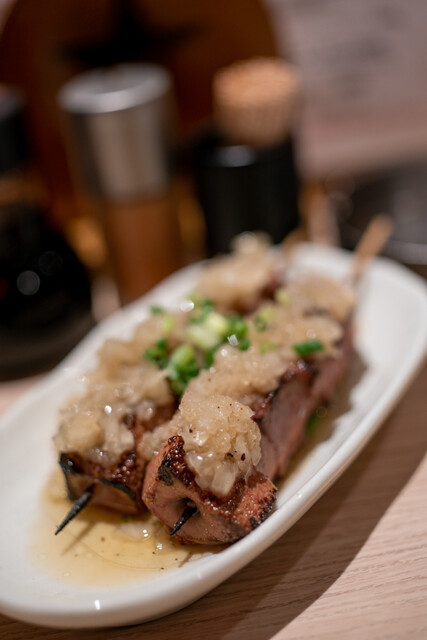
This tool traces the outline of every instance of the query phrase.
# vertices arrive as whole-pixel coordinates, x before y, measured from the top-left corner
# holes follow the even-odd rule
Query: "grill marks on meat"
[[[177,435],[170,438],[163,446],[159,452],[149,463],[146,470],[142,498],[151,512],[171,530],[189,504],[196,505],[198,512],[186,522],[174,536],[179,542],[187,544],[221,544],[234,542],[247,534],[259,525],[270,513],[274,504],[276,489],[271,481],[255,469],[247,479],[241,478],[236,482],[231,492],[226,497],[220,497],[202,489],[197,483],[193,473],[186,463],[183,438]]]
[[[96,485],[91,501],[91,505],[105,508],[128,515],[134,515],[145,510],[145,506],[141,498],[143,480],[146,466],[146,462],[142,457],[137,455],[137,447],[144,433],[169,420],[177,407],[173,404],[159,408],[149,421],[138,421],[135,414],[130,413],[125,416],[124,422],[133,434],[135,442],[135,447],[132,451],[123,453],[117,464],[106,467],[90,460],[77,453],[61,453],[59,463],[65,477],[69,500],[75,501],[91,486]]]
[[[261,433],[261,459],[258,465],[258,469],[270,478],[275,479],[283,476],[292,454],[299,448],[304,438],[305,426],[310,415],[317,405],[315,400],[310,393],[313,381],[317,371],[311,363],[304,360],[299,360],[288,368],[279,387],[269,395],[262,407],[255,412],[254,419],[259,425]]]
[[[320,405],[329,403],[338,383],[344,374],[353,350],[351,327],[349,321],[344,328],[344,334],[339,346],[340,350],[338,357],[312,360],[300,360],[291,364],[285,373],[279,387],[256,406],[253,419],[258,423],[261,433],[261,459],[257,469],[273,480],[283,477],[293,454],[298,450],[304,440],[307,421],[310,416]]]
[[[70,500],[75,501],[91,485],[95,484],[95,491],[91,501],[92,505],[113,510],[130,515],[143,511],[144,507],[140,497],[141,481],[144,471],[144,466],[137,457],[135,450],[122,455],[121,459],[118,464],[111,467],[105,468],[100,465],[84,459],[80,454],[62,454],[59,462],[66,479],[68,493]]]
[[[345,370],[353,350],[350,321],[345,326],[337,357],[300,359],[290,364],[277,389],[255,403],[253,419],[258,423],[261,433],[261,461],[248,479],[240,478],[229,495],[223,500],[200,488],[186,463],[183,439],[179,436],[172,436],[147,466],[142,497],[149,510],[171,531],[188,505],[197,505],[198,512],[182,526],[175,535],[176,539],[185,544],[203,543],[207,544],[230,543],[244,536],[261,523],[273,508],[276,490],[271,481],[283,477],[292,457],[304,440],[307,420],[318,406],[329,402],[335,389]]]
[[[255,528],[267,517],[274,507],[276,489],[272,481],[283,477],[291,459],[304,440],[307,420],[318,406],[329,402],[353,352],[351,325],[350,320],[343,325],[344,332],[337,357],[299,359],[289,365],[277,389],[252,404],[255,419],[261,430],[261,461],[248,477],[238,479],[230,493],[224,497],[216,496],[200,487],[186,462],[183,437],[176,435],[170,438],[147,465],[137,453],[138,445],[144,433],[170,419],[177,408],[175,404],[160,409],[148,423],[138,423],[134,414],[126,416],[125,423],[134,435],[135,449],[123,455],[117,464],[106,468],[89,460],[78,454],[61,454],[60,463],[65,475],[70,499],[75,500],[95,484],[92,504],[108,508],[132,515],[142,511],[146,506],[170,531],[174,531],[183,514],[190,506],[195,512],[174,534],[178,541],[185,544],[222,544],[231,543],[246,535]],[[313,315],[326,312],[314,308]],[[265,298],[271,293],[266,289]]]

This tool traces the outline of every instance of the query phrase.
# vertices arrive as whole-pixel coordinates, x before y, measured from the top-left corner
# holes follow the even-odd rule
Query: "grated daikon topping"
[[[154,314],[136,326],[132,339],[126,341],[113,338],[108,338],[98,352],[98,364],[96,369],[88,375],[88,382],[92,383],[98,379],[107,379],[115,376],[120,368],[124,365],[138,365],[146,349],[151,347],[160,339],[166,337],[173,348],[185,339],[185,327],[188,321],[188,313],[175,312],[170,314]]]
[[[204,269],[197,288],[198,292],[207,298],[213,300],[220,309],[241,308],[250,308],[255,305],[262,291],[270,281],[274,270],[274,265],[272,255],[269,251],[269,245],[261,235],[247,233],[239,237],[233,254],[214,261]]]
[[[230,395],[234,398],[239,399],[243,396],[255,393],[264,394],[277,387],[280,377],[286,369],[286,363],[277,351],[272,350],[262,355],[257,349],[251,348],[247,351],[240,351],[232,346],[228,345],[220,348],[216,354],[213,366],[208,370],[201,371],[198,377],[190,382],[189,388],[202,397],[207,397],[212,394]]]
[[[120,365],[115,368],[115,376],[102,379],[97,371],[96,380],[91,380],[84,395],[74,399],[60,411],[60,426],[54,440],[57,450],[65,453],[76,452],[94,462],[107,466],[117,462],[123,453],[134,448],[134,436],[122,421],[130,410],[140,419],[149,419],[158,406],[166,405],[171,399],[169,388],[162,372],[150,362],[142,362],[136,365]]]
[[[74,399],[60,410],[60,426],[53,442],[58,450],[65,453],[75,452],[106,467],[118,462],[122,454],[133,449],[135,444],[133,434],[122,421],[131,410],[137,419],[149,420],[158,408],[172,401],[172,395],[164,373],[153,363],[143,358],[144,351],[166,335],[170,345],[174,347],[185,339],[184,329],[188,321],[188,313],[177,312],[169,314],[152,315],[137,326],[131,339],[125,341],[113,338],[107,339],[98,352],[98,360],[96,368],[85,375],[86,392],[80,397]]]
[[[240,322],[245,326],[244,338],[229,335],[227,327],[233,327],[231,316],[223,316],[215,310],[208,310],[206,316],[192,304],[185,311],[170,313],[155,313],[137,327],[131,340],[108,339],[99,351],[97,367],[86,375],[86,392],[61,409],[61,423],[54,441],[59,451],[79,453],[91,460],[106,466],[117,463],[123,453],[135,448],[134,436],[123,421],[129,411],[140,420],[149,420],[158,408],[171,402],[174,377],[180,367],[196,367],[182,387],[185,391],[178,411],[172,420],[144,434],[139,446],[139,454],[149,461],[171,435],[179,433],[184,439],[187,462],[201,487],[223,496],[229,492],[237,477],[247,474],[260,459],[260,431],[252,416],[250,402],[276,389],[290,362],[300,357],[295,347],[314,340],[320,348],[310,356],[315,359],[336,356],[343,333],[342,323],[349,317],[355,302],[354,288],[313,274],[294,277],[276,292],[276,301],[265,302]],[[263,237],[245,233],[238,241],[235,253],[215,261],[204,270],[196,292],[215,302],[220,310],[254,307],[274,274],[274,259]],[[206,369],[205,357],[212,344],[216,350]],[[156,355],[159,341],[163,341],[165,351]],[[143,356],[147,349],[153,352],[151,361]]]
[[[313,273],[304,273],[290,281],[286,288],[290,298],[295,313],[302,314],[313,309],[320,309],[327,310],[332,317],[340,321],[345,320],[351,312],[356,302],[356,292],[354,287],[349,284],[329,278],[323,277]]]
[[[195,474],[197,482],[201,488],[212,491],[218,495],[227,495],[238,477],[247,474],[259,461],[261,456],[259,427],[251,418],[253,412],[249,407],[225,395],[210,395],[201,397],[189,388],[184,395],[178,412],[172,421],[185,443],[186,461]]]
[[[304,316],[292,305],[285,307],[268,303],[259,308],[252,318],[253,322],[249,324],[249,332],[248,337],[253,349],[259,354],[265,349],[271,348],[277,351],[278,357],[284,362],[288,362],[296,357],[294,345],[313,339],[320,341],[324,348],[313,357],[320,358],[337,355],[337,345],[343,334],[343,326],[332,317],[326,314]],[[262,331],[257,328],[256,318],[267,318],[264,322]]]
[[[155,455],[156,455],[164,443],[172,436],[177,434],[177,426],[173,419],[172,420],[158,426],[154,429],[145,433],[144,434],[138,446],[138,452],[145,460],[149,461]]]

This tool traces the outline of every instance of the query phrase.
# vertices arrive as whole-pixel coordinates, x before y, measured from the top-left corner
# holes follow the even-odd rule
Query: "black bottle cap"
[[[231,241],[236,235],[245,231],[266,231],[274,243],[278,243],[299,224],[298,190],[298,178],[295,166],[292,140],[290,137],[277,146],[266,148],[258,148],[247,145],[227,145],[214,128],[201,133],[194,143],[193,150],[193,166],[197,195],[204,215],[207,234],[207,248],[210,255],[228,252]]]

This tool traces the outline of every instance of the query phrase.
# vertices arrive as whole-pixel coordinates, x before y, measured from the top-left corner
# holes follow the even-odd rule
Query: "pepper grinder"
[[[125,304],[135,299],[180,266],[180,237],[174,199],[172,167],[174,109],[170,74],[162,66],[140,63],[129,63],[103,69],[95,69],[73,78],[61,89],[59,102],[67,117],[69,147],[77,178],[87,199],[98,214],[104,233],[112,269],[121,302]]]
[[[195,140],[193,152],[195,188],[205,219],[208,254],[228,252],[232,238],[244,231],[265,231],[276,244],[298,225],[300,219],[298,202],[299,190],[292,135],[292,127],[299,96],[299,79],[295,69],[282,60],[274,58],[256,58],[239,62],[217,72],[213,82],[214,126],[202,132]]]

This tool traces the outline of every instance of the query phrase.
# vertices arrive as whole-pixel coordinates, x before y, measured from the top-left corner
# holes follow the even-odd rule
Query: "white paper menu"
[[[421,157],[427,158],[427,0],[265,0],[282,54],[296,64],[302,74],[303,96],[298,131],[299,160],[303,171],[310,176],[348,175],[378,169]]]

